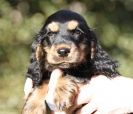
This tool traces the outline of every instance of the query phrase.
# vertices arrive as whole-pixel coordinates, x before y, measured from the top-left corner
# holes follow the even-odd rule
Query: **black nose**
[[[60,57],[64,57],[68,56],[69,52],[70,54],[70,49],[68,48],[61,48],[57,50],[57,54],[58,53]]]

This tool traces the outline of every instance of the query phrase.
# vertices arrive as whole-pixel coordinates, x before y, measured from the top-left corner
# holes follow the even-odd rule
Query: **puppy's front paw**
[[[74,101],[76,96],[77,96],[78,90],[78,86],[74,80],[70,79],[67,77],[61,77],[59,81],[57,87],[55,91],[55,94],[54,99],[57,110],[61,111],[65,111],[69,108],[74,105]]]

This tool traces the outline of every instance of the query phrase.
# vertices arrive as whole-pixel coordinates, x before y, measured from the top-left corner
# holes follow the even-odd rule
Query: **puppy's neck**
[[[92,74],[91,76],[92,66],[92,64],[90,63],[84,63],[86,64],[82,64],[76,67],[71,68],[67,69],[63,69],[65,74],[65,75],[69,75],[80,80],[86,80],[87,78],[87,80],[91,78]]]

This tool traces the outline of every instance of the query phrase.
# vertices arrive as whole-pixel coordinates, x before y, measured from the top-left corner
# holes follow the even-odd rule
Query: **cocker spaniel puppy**
[[[63,111],[67,114],[73,114],[76,109],[73,103],[75,97],[78,93],[79,86],[84,84],[89,83],[89,79],[94,76],[100,75],[104,75],[111,78],[118,76],[119,74],[117,70],[117,63],[111,59],[107,53],[100,45],[97,39],[95,34],[88,26],[86,22],[82,16],[74,12],[67,10],[61,10],[48,17],[45,23],[40,32],[36,36],[35,40],[32,45],[32,53],[30,58],[30,62],[26,76],[27,76],[27,79],[25,90],[28,94],[26,100],[23,110],[23,114],[48,114],[44,101],[48,91],[48,85],[50,77],[51,72],[55,69],[60,69],[63,73],[61,77],[56,85],[55,91],[52,98],[55,104],[56,111]],[[31,85],[29,86],[26,85],[30,83]],[[33,82],[33,87],[31,87],[32,84]]]

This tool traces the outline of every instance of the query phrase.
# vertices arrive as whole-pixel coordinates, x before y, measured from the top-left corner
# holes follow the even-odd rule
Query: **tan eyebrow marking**
[[[78,22],[76,20],[72,20],[70,21],[69,21],[67,26],[68,28],[68,30],[73,30],[78,26]]]
[[[48,24],[48,28],[53,32],[58,32],[59,30],[59,24],[56,22],[50,22],[52,23]]]

